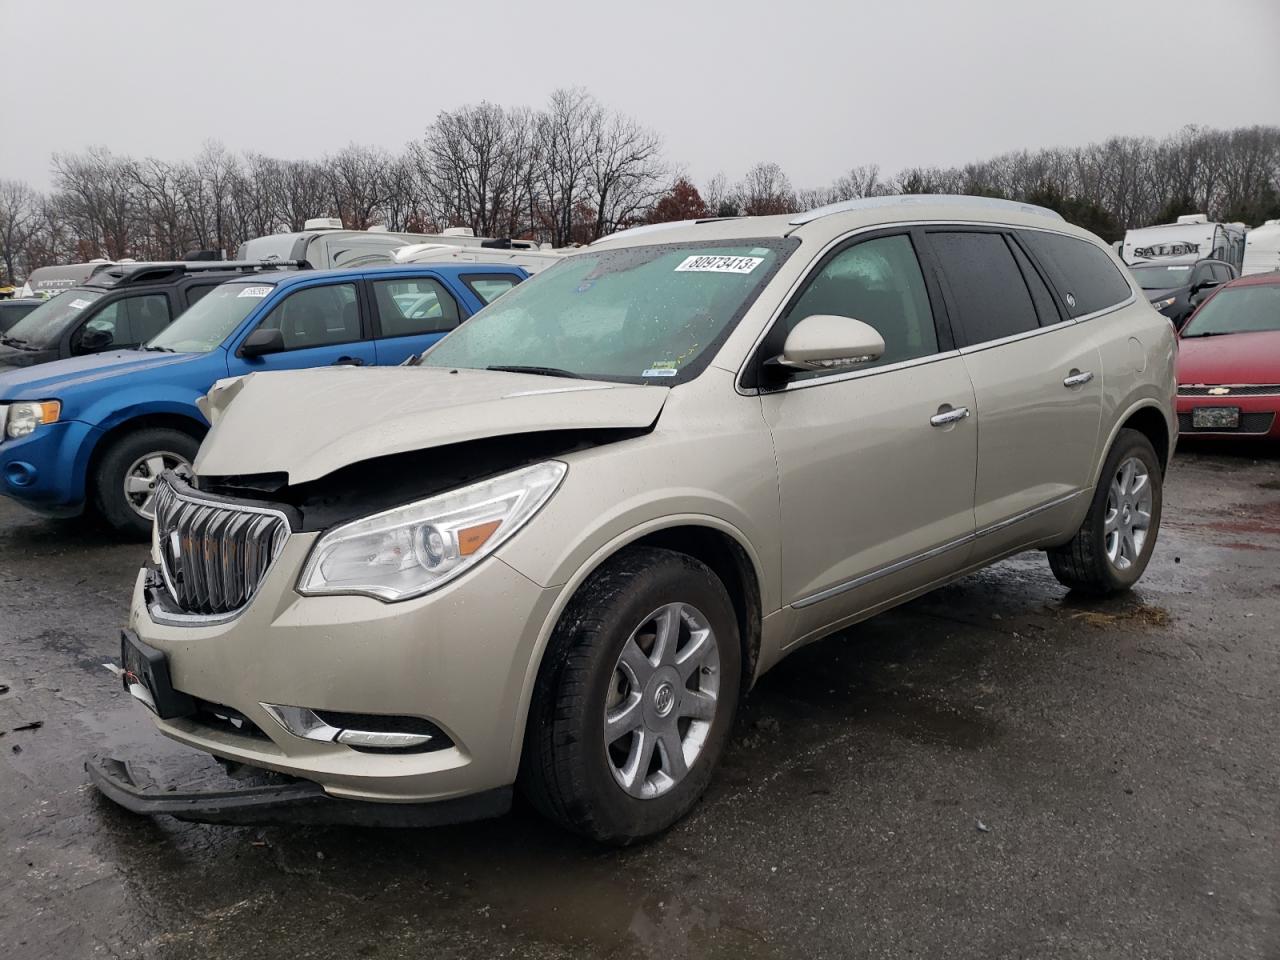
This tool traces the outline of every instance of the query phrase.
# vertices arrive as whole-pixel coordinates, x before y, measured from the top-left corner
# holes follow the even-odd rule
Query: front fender
[[[101,398],[88,407],[78,418],[92,424],[104,434],[131,420],[150,415],[174,415],[184,417],[203,429],[208,430],[209,422],[200,411],[196,402],[203,392],[192,389],[173,387],[160,392],[127,390],[113,396]]]
[[[750,541],[741,530],[717,516],[703,513],[671,513],[658,516],[616,532],[606,538],[587,536],[596,546],[578,566],[564,577],[555,600],[542,623],[522,682],[514,720],[509,762],[512,771],[518,768],[531,701],[541,664],[553,633],[565,609],[581,585],[607,560],[629,545],[659,531],[681,527],[705,527],[727,535],[744,550],[763,594],[766,576],[760,557]],[[607,523],[598,529],[603,530],[609,527]]]

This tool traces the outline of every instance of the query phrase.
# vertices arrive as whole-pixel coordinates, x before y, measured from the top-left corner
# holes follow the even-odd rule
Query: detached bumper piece
[[[219,783],[202,783],[199,789],[185,790],[180,786],[161,786],[144,769],[114,758],[95,756],[84,763],[92,785],[109,799],[133,813],[144,815],[166,815],[185,821],[235,825],[283,824],[300,825],[339,825],[404,828],[440,826],[502,816],[511,808],[512,788],[503,788],[460,798],[427,803],[375,803],[329,797],[319,784],[266,771],[252,770],[244,780],[221,776]]]

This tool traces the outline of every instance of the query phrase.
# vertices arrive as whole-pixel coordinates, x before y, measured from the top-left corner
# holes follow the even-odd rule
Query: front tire
[[[1142,576],[1153,552],[1159,529],[1162,507],[1162,466],[1149,439],[1137,430],[1121,429],[1105,463],[1086,518],[1077,534],[1066,545],[1048,550],[1050,566],[1057,579],[1070,589],[1096,595],[1106,595],[1128,590]]]
[[[147,539],[151,533],[154,511],[152,505],[155,485],[164,470],[192,464],[200,442],[188,434],[175,429],[151,427],[133,431],[115,440],[102,456],[92,478],[92,494],[98,510],[110,525],[124,535],[136,539]]]
[[[560,618],[545,656],[531,702],[520,774],[521,789],[538,810],[564,827],[602,842],[623,845],[661,833],[685,815],[705,791],[731,730],[741,683],[741,654],[737,618],[725,587],[706,565],[686,555],[667,550],[632,547],[615,556],[583,584]]]

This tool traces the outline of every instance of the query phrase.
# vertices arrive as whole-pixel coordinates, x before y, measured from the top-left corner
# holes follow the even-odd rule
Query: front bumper
[[[237,713],[250,722],[241,729],[190,718],[154,721],[165,735],[215,756],[319,783],[329,796],[368,801],[399,802],[435,801],[507,787],[514,782],[523,730],[522,697],[530,680],[537,641],[559,591],[541,587],[492,556],[466,575],[425,596],[392,604],[361,596],[302,597],[294,589],[296,578],[317,535],[297,532],[290,537],[250,605],[233,620],[205,625],[161,623],[146,606],[146,570],[136,581],[129,625],[144,643],[165,653],[175,689]],[[419,753],[370,753],[340,743],[311,740],[288,733],[263,704],[285,705],[341,713],[421,717],[438,726],[453,742],[448,748]]]
[[[1280,438],[1280,394],[1246,395],[1229,393],[1221,396],[1190,396],[1179,394],[1176,400],[1180,438],[1203,436],[1222,438]],[[1241,423],[1237,429],[1197,429],[1193,427],[1193,409],[1206,407],[1238,407],[1241,413]]]
[[[90,425],[77,421],[61,421],[40,427],[25,438],[0,440],[0,492],[34,511],[52,516],[73,516],[82,512],[85,500],[85,475],[96,432]]]
[[[114,758],[94,757],[84,764],[91,783],[108,799],[139,815],[168,815],[180,820],[224,824],[286,823],[391,827],[425,827],[459,823],[503,815],[510,807],[512,791],[509,787],[453,800],[426,804],[372,804],[331,798],[314,782],[267,774],[248,781],[226,779],[226,783],[181,786],[158,784],[143,770]]]

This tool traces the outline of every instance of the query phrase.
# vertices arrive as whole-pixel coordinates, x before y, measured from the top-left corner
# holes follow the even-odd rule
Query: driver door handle
[[[1071,388],[1084,385],[1092,380],[1094,376],[1093,372],[1089,371],[1085,371],[1073,370],[1063,381],[1064,387]]]
[[[969,408],[961,406],[941,411],[930,418],[930,424],[935,427],[944,427],[969,417],[970,413]]]
[[[360,366],[364,365],[364,362],[361,358],[348,356],[341,356],[330,365],[343,365]]]

